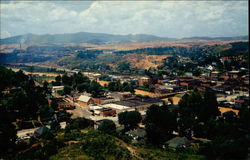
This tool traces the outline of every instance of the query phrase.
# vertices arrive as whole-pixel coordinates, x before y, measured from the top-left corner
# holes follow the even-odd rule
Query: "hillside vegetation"
[[[42,158],[52,160],[69,160],[67,159],[78,160],[82,159],[91,160],[129,160],[154,160],[163,159],[176,160],[181,159],[194,160],[203,159],[204,156],[196,154],[196,151],[189,151],[181,153],[177,153],[154,148],[149,148],[134,146],[123,141],[111,135],[106,134],[96,130],[88,129],[83,130],[72,130],[68,133],[60,132],[50,132],[39,141],[22,151],[17,155],[17,159],[40,159]]]

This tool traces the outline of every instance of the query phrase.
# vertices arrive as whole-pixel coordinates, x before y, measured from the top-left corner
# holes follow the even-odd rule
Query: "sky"
[[[36,34],[58,34],[65,33],[88,32],[101,33],[120,34],[124,35],[129,34],[149,34],[164,37],[178,38],[198,36],[221,37],[248,35],[248,1],[180,1],[175,1],[18,1],[0,1],[0,8],[1,9],[0,16],[0,34],[1,38],[31,33]]]

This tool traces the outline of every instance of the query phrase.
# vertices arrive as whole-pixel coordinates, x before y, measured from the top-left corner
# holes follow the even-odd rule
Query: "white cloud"
[[[247,1],[197,1],[110,1],[100,1],[88,2],[90,1],[56,2],[41,1],[35,2],[14,2],[1,4],[1,29],[13,35],[28,33],[32,32],[37,34],[52,33],[78,32],[82,31],[91,32],[98,32],[118,34],[126,34],[137,33],[154,34],[160,36],[177,37],[200,36],[231,36],[244,35],[248,34],[248,14]]]

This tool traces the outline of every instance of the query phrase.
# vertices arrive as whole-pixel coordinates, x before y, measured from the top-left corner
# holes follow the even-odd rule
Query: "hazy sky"
[[[231,36],[248,35],[248,1],[189,1],[184,1],[98,1],[72,1],[74,2],[38,1],[31,2],[23,1],[19,2],[1,1],[1,38],[28,33],[41,34],[69,33],[82,32],[92,32],[118,34],[139,34],[139,33],[176,38],[196,36]]]

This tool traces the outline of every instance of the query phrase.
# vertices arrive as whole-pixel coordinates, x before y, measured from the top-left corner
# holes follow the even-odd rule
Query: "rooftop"
[[[148,104],[160,103],[164,101],[158,99],[152,98],[147,98],[145,99],[140,99],[142,100],[138,99],[132,99],[126,100],[115,102],[115,104],[117,104],[130,107],[134,107]]]
[[[84,95],[82,95],[76,100],[84,102],[88,102],[91,98],[91,97]]]
[[[119,110],[127,109],[130,108],[126,106],[113,103],[109,103],[111,104],[106,104],[102,106],[105,107]]]

